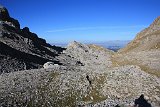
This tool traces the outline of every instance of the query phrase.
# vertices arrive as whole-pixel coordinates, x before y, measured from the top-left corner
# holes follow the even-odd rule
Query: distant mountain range
[[[83,44],[92,44],[98,45],[111,50],[116,51],[117,51],[122,48],[126,46],[131,40],[114,40],[112,41],[98,42],[89,42],[87,43],[87,42]],[[53,45],[63,47],[65,47],[69,44],[67,43],[50,43]]]

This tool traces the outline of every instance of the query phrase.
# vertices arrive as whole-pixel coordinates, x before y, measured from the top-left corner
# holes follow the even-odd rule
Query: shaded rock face
[[[39,68],[43,66],[43,64],[49,61],[57,62],[58,64],[58,61],[54,59],[55,57],[56,56],[63,51],[63,48],[58,47],[47,44],[45,40],[41,38],[40,38],[34,33],[30,32],[29,28],[27,27],[22,28],[24,29],[20,29],[20,25],[18,21],[10,17],[8,11],[5,7],[1,6],[0,7],[0,74],[3,72],[9,72],[22,70],[27,69]]]
[[[137,35],[134,40],[129,43],[125,48],[119,50],[119,52],[123,53],[128,52],[133,52],[142,51],[156,49],[160,49],[160,15],[159,17],[155,19],[153,23],[147,28],[143,30],[139,33]]]

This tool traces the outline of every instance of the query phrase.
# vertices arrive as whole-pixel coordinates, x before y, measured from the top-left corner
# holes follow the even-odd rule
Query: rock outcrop
[[[93,45],[86,45],[79,43],[75,41],[71,43],[67,46],[67,48],[64,52],[65,54],[70,56],[77,60],[85,66],[84,68],[86,68],[91,67],[93,71],[98,72],[104,71],[102,70],[105,69],[111,66],[112,64],[110,57],[113,52],[109,50],[103,48],[99,46]]]
[[[0,6],[0,21],[4,21],[10,25],[15,27],[19,29],[20,29],[20,25],[18,21],[18,20],[11,18],[9,14],[7,9],[1,5]]]
[[[58,63],[54,58],[61,52],[63,51],[63,48],[58,47],[47,44],[45,40],[40,38],[34,33],[30,32],[29,28],[27,27],[20,29],[20,25],[18,21],[10,17],[10,16],[6,8],[2,6],[0,6],[0,74],[4,72],[10,72],[22,70],[35,68],[39,68],[43,66],[43,64],[49,61],[52,61]]]

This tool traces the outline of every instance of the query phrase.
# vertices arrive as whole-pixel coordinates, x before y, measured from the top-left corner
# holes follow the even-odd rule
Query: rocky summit
[[[39,38],[36,34],[30,32],[29,28],[26,27],[22,29],[14,23],[19,21],[13,21],[14,19],[9,16],[7,9],[1,6],[0,21],[1,25],[0,26],[0,68],[1,72],[0,77],[0,106],[3,107],[135,107],[133,106],[142,107],[160,107],[160,72],[159,63],[160,53],[158,45],[154,45],[160,43],[159,39],[152,38],[152,36],[156,37],[160,36],[157,32],[159,31],[159,18],[155,20],[147,30],[141,31],[147,33],[139,33],[137,37],[125,48],[117,52],[115,52],[93,44],[87,45],[74,41],[68,45],[65,49],[47,44],[44,39]],[[155,46],[157,48],[149,48],[148,45],[145,49],[141,48],[148,44],[155,43],[151,47]],[[135,48],[135,40],[138,45]],[[134,48],[129,48],[132,44]]]

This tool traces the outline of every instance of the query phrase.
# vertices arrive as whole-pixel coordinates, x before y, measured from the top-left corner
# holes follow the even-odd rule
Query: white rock
[[[53,68],[54,66],[54,62],[46,62],[43,66],[43,68]]]

